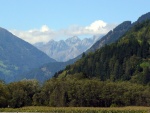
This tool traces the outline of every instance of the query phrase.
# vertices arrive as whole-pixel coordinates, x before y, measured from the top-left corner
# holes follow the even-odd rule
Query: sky
[[[129,20],[133,22],[137,20],[140,16],[150,11],[150,0],[0,0],[0,26],[10,31],[15,35],[32,44],[39,42],[47,42],[50,40],[64,40],[70,37],[77,36],[81,38],[85,38],[90,37],[94,35],[103,35],[124,21]]]

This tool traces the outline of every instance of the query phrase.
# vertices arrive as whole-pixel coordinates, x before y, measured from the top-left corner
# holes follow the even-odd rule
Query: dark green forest
[[[26,106],[39,106],[68,107],[107,107],[128,106],[150,106],[150,86],[148,85],[144,85],[128,82],[122,82],[100,81],[96,79],[81,79],[69,77],[66,78],[61,79],[55,78],[54,78],[48,81],[42,86],[39,85],[37,81],[33,80],[28,81],[26,80],[18,82],[11,83],[7,85],[3,83],[0,83],[0,107],[11,107],[16,108]]]
[[[75,75],[79,73],[86,78],[96,78],[102,81],[108,80],[115,81],[130,81],[138,83],[146,84],[150,82],[150,21],[145,21],[145,22],[137,24],[122,37],[115,43],[114,43],[110,45],[106,45],[100,49],[93,53],[88,53],[90,54],[86,55],[83,53],[82,58],[72,65],[71,66],[67,66],[65,70],[65,74],[60,75],[56,73],[55,76],[57,77],[58,75],[65,76]]]
[[[59,107],[63,106],[92,107],[104,107],[127,106],[150,106],[150,44],[150,21],[148,20],[144,22],[137,24],[133,27],[123,36],[116,42],[110,45],[106,45],[100,49],[93,53],[89,53],[88,55],[83,54],[81,59],[76,62],[72,65],[67,66],[66,69],[59,72],[55,74],[53,78],[45,82],[41,85],[35,80],[25,80],[8,84],[1,81],[0,84],[0,107],[11,107],[16,108],[26,106],[52,106]]]

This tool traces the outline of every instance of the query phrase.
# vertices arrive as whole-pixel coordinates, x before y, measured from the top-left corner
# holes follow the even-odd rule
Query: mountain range
[[[37,48],[26,42],[15,36],[6,30],[0,27],[0,75],[0,79],[6,81],[4,82],[9,82],[16,81],[24,79],[36,79],[42,82],[52,77],[54,74],[57,75],[56,71],[57,72],[64,69],[67,65],[71,65],[72,64],[82,57],[96,51],[102,47],[106,45],[110,44],[118,40],[123,36],[131,29],[136,25],[146,20],[150,19],[150,13],[149,13],[142,15],[137,21],[131,24],[131,22],[130,21],[126,21],[122,23],[115,28],[104,36],[92,46],[91,47],[91,48],[84,52],[86,54],[81,54],[73,59],[70,60],[65,62],[57,62],[41,51],[37,49]],[[80,42],[80,40],[76,37],[74,37],[64,41],[60,41],[58,45],[55,41],[48,42],[53,44],[49,46],[51,47],[57,47],[57,44],[60,49],[62,49],[66,48],[70,45],[75,45],[72,43],[76,42]],[[39,46],[43,46],[42,44],[35,44]],[[78,44],[74,47],[79,48]],[[87,45],[90,43],[86,43]],[[59,51],[58,49],[56,53]]]
[[[22,40],[11,33],[5,29],[1,28],[0,29],[0,79],[5,81],[6,82],[10,82],[23,79],[23,77],[19,76],[21,73],[25,73],[46,63],[51,62],[55,62],[55,60],[49,57],[45,54],[30,44]]]
[[[66,66],[69,65],[73,64],[75,62],[82,57],[83,54],[81,54],[76,57],[72,59],[65,62],[56,62],[44,64],[44,65],[40,67],[30,71],[27,73],[23,75],[21,75],[28,79],[34,79],[32,78],[40,80],[40,82],[43,82],[49,78],[50,78],[57,72],[61,70],[65,69]],[[85,54],[88,54],[89,52],[93,52],[97,50],[98,48],[99,50],[99,46],[96,45],[101,45],[101,47],[105,45],[106,44],[111,43],[111,41],[113,42],[120,38],[117,34],[119,34],[121,37],[131,26],[130,22],[126,21],[128,22],[124,22],[117,26],[113,31],[115,31],[115,33],[113,32],[109,32],[97,42],[92,46],[91,47],[91,48],[86,51],[85,50]],[[116,29],[117,28],[124,28],[122,29]],[[103,40],[107,40],[105,42],[105,44]]]
[[[99,40],[91,46],[88,50],[83,53],[88,54],[91,52],[95,52],[98,48],[99,49],[107,44],[110,44],[116,41],[122,37],[125,33],[135,25],[138,23],[143,22],[145,20],[150,19],[150,12],[148,13],[147,13],[138,18],[139,19],[135,22],[131,23],[131,21],[125,21],[123,22],[111,31],[109,32]],[[56,72],[56,75],[59,70],[63,70],[67,65],[71,65],[72,64],[82,57],[84,55],[82,54],[78,55],[80,56],[75,57],[75,58],[65,62],[60,62],[48,63],[44,65],[39,68],[36,69],[29,72],[24,76],[26,76],[37,79],[37,75],[40,79],[40,77],[44,77],[44,79],[42,80],[46,80],[47,78],[51,78]],[[58,68],[55,68],[55,72],[52,67],[54,66]],[[42,82],[43,82],[43,81],[39,80]],[[43,70],[44,69],[46,70]]]
[[[91,38],[85,38],[82,40],[80,39],[76,36],[69,38],[65,40],[56,41],[52,40],[51,39],[48,43],[44,43],[46,44],[39,42],[41,43],[37,43],[33,45],[36,47],[37,47],[37,48],[45,53],[50,57],[58,61],[59,62],[63,62],[67,61],[76,57],[87,50],[90,47],[99,39],[100,39],[100,36],[94,36]]]

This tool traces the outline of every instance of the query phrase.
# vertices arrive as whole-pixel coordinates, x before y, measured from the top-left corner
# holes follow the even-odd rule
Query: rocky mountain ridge
[[[56,41],[52,40],[51,40],[47,43],[46,44],[42,43],[38,43],[34,44],[35,48],[36,46],[37,48],[45,53],[50,57],[54,59],[55,59],[60,62],[60,61],[63,62],[67,61],[76,57],[85,51],[93,45],[100,37],[98,36],[94,36],[91,38],[86,38],[82,40],[80,39],[76,36],[69,38],[65,40]]]

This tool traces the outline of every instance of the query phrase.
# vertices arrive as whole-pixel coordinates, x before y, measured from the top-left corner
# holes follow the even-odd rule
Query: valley
[[[118,22],[117,17],[108,15],[108,20],[116,19],[116,21],[120,24],[105,22],[101,20],[96,20],[89,25],[75,25],[65,28],[65,24],[61,23],[64,28],[57,28],[57,26],[53,29],[49,28],[48,25],[43,25],[40,29],[20,30],[9,30],[0,27],[0,112],[36,112],[79,113],[120,113],[118,112],[127,113],[145,113],[150,112],[150,12],[149,12],[142,15],[133,22],[130,19],[122,21],[123,12],[121,14]],[[65,18],[56,22],[65,22],[70,20],[71,16]],[[51,18],[55,15],[50,12]],[[79,16],[77,16],[76,21],[77,23]],[[38,21],[37,17],[36,20],[31,23]],[[89,11],[89,7],[85,10]],[[82,23],[88,19],[87,17]],[[84,38],[82,37],[89,37],[90,38]],[[55,14],[61,14],[60,12]],[[103,13],[98,15],[104,15]],[[89,19],[91,18],[88,14]]]

